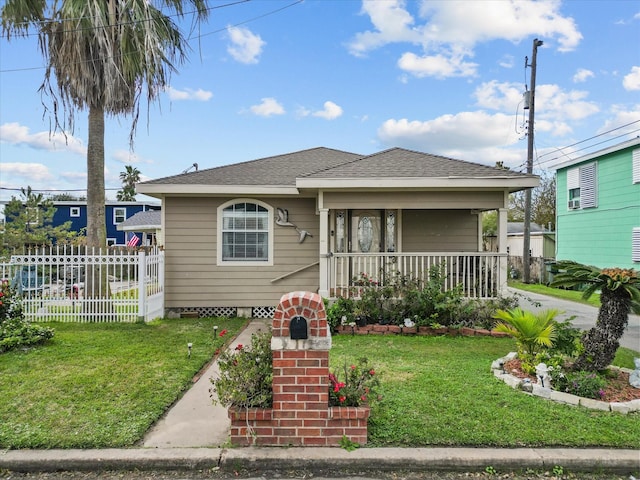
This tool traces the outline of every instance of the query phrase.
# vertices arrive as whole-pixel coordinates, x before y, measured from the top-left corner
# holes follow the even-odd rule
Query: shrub
[[[228,350],[221,354],[218,360],[219,375],[217,379],[211,379],[213,386],[210,391],[217,394],[217,401],[212,397],[214,402],[227,407],[232,406],[247,408],[253,407],[264,408],[271,407],[273,398],[272,387],[273,372],[271,344],[271,334],[267,332],[262,332],[252,336],[251,347],[240,345],[234,350]]]
[[[19,348],[40,344],[54,336],[54,330],[49,327],[45,327],[33,324],[24,319],[20,299],[16,292],[15,288],[11,288],[7,280],[0,282],[0,353]]]
[[[353,364],[348,367],[345,362],[341,372],[333,372],[329,374],[329,406],[352,406],[356,407],[370,402],[377,399],[376,389],[379,387],[379,381],[375,371],[369,364],[367,358],[360,358],[357,364]]]
[[[332,303],[326,310],[327,320],[332,332],[335,332],[336,328],[343,323],[349,323],[354,321],[353,313],[355,301],[350,298],[340,297]]]
[[[597,399],[601,399],[607,384],[606,379],[596,373],[587,371],[579,371],[567,372],[563,369],[555,366],[551,371],[551,376],[553,387],[556,390],[587,398]]]

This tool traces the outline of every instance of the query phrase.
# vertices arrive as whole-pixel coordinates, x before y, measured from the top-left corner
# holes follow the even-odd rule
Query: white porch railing
[[[31,321],[95,322],[126,322],[147,321],[164,316],[164,252],[154,247],[137,250],[123,248],[103,250],[81,247],[61,246],[43,248],[21,255],[12,255],[9,264],[2,265],[2,274],[16,289],[21,298],[24,317]],[[87,282],[89,275],[93,280]]]
[[[329,257],[329,288],[330,296],[359,297],[358,286],[364,276],[379,286],[384,286],[387,281],[398,275],[410,278],[422,286],[429,280],[430,271],[436,268],[442,268],[444,273],[443,290],[450,290],[460,285],[464,296],[471,298],[492,298],[497,296],[506,278],[501,278],[506,274],[501,267],[501,259],[506,271],[507,255],[489,252],[454,253],[429,252],[431,253],[391,253],[351,254],[335,253]]]

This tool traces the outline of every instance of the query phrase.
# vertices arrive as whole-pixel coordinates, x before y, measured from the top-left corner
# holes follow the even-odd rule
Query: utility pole
[[[527,164],[527,174],[533,174],[534,129],[535,103],[535,86],[536,78],[537,50],[539,46],[543,45],[543,41],[536,39],[533,40],[533,47],[531,63],[526,65],[531,67],[531,72],[529,104],[528,135]],[[532,199],[532,189],[528,187],[525,191],[524,233],[523,231],[523,283],[530,283],[530,231]]]

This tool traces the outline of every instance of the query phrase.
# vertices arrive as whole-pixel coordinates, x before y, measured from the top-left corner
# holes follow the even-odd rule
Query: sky
[[[118,175],[129,165],[136,167],[144,180],[174,175],[196,167],[204,169],[317,147],[327,147],[366,155],[396,146],[489,165],[499,162],[516,171],[526,171],[528,114],[522,96],[531,86],[533,39],[544,42],[537,50],[534,135],[534,172],[545,175],[553,165],[640,136],[640,2],[632,0],[494,0],[441,1],[363,0],[210,0],[210,18],[194,33],[188,17],[181,26],[191,45],[188,62],[178,67],[156,104],[143,103],[133,150],[129,146],[130,117],[107,118],[105,136],[106,197],[113,200],[122,185]],[[20,188],[29,187],[46,195],[59,193],[86,194],[87,112],[79,112],[73,132],[51,132],[52,120],[43,107],[51,102],[37,92],[45,74],[35,35],[27,38],[0,39],[0,201],[20,196]],[[138,201],[152,200],[139,194]]]

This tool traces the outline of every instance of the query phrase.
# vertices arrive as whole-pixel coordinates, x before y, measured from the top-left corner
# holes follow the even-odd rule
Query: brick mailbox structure
[[[338,446],[344,436],[362,445],[367,442],[367,423],[370,411],[368,407],[329,407],[329,351],[331,347],[331,336],[322,299],[318,294],[298,291],[283,295],[274,314],[271,345],[273,356],[273,407],[268,409],[230,407],[229,412],[231,423],[231,444],[236,445],[284,446]]]

